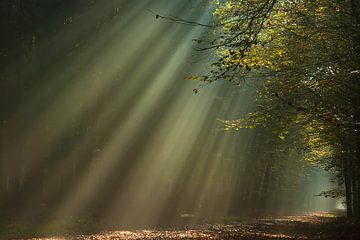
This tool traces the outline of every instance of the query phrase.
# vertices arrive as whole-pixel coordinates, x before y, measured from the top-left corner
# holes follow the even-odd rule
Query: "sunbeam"
[[[0,5],[1,32],[0,67],[0,239],[62,236],[73,239],[150,239],[155,238],[188,239],[228,239],[232,238],[295,239],[294,234],[303,231],[301,223],[306,223],[308,232],[295,235],[302,239],[310,239],[318,222],[332,226],[345,212],[356,217],[359,211],[357,149],[357,107],[348,107],[353,99],[337,99],[340,90],[346,92],[358,76],[358,68],[334,64],[317,49],[320,45],[332,51],[331,42],[335,41],[344,52],[355,49],[355,36],[342,41],[337,32],[321,32],[320,26],[332,29],[344,25],[356,29],[356,23],[341,22],[337,12],[351,13],[347,5],[325,1],[309,4],[301,1],[293,6],[287,1],[264,1],[263,5],[253,0],[240,1],[184,0],[117,0],[45,1],[41,0],[17,1],[4,0]],[[334,8],[335,20],[343,24],[331,25],[327,17]],[[303,16],[308,17],[319,32],[309,28]],[[318,53],[319,59],[306,59],[311,51]],[[338,74],[348,85],[332,81]],[[331,63],[318,65],[323,60]]]

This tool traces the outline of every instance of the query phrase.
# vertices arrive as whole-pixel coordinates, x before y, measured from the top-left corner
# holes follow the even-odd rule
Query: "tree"
[[[285,139],[290,132],[296,132],[299,139],[295,142],[299,149],[303,149],[302,156],[323,165],[327,170],[335,169],[340,184],[345,183],[348,217],[359,218],[359,175],[359,139],[360,113],[359,105],[360,51],[359,1],[303,1],[299,0],[289,1],[269,1],[245,0],[237,1],[216,2],[216,9],[214,13],[213,34],[207,39],[198,40],[200,50],[212,50],[218,56],[211,66],[211,70],[207,76],[198,77],[197,79],[206,83],[222,80],[229,81],[235,85],[241,85],[244,81],[256,83],[259,87],[256,101],[257,109],[245,119],[224,122],[230,128],[257,127],[261,126],[273,129],[281,139]]]

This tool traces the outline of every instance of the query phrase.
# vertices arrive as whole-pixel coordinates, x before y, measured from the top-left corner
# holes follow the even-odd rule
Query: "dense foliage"
[[[245,118],[223,121],[227,129],[254,128],[269,128],[290,148],[297,151],[303,159],[322,166],[332,172],[340,185],[339,189],[323,192],[322,195],[337,197],[345,194],[348,216],[359,218],[360,182],[359,138],[360,124],[360,58],[360,5],[358,0],[341,1],[331,0],[314,1],[256,0],[245,0],[241,1],[217,1],[214,14],[213,33],[208,39],[197,40],[199,50],[211,50],[218,56],[212,64],[208,75],[196,78],[205,83],[223,80],[242,86],[246,83],[255,84],[258,88],[256,99],[256,110],[248,114]],[[341,191],[344,184],[346,191]]]

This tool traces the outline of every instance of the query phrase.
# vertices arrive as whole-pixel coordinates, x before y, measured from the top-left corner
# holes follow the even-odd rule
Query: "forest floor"
[[[79,235],[36,238],[27,238],[35,240],[60,240],[64,239],[87,240],[118,239],[130,240],[153,239],[217,239],[247,239],[257,239],[261,240],[276,239],[304,239],[349,240],[360,239],[360,229],[359,225],[351,223],[342,218],[337,218],[330,214],[322,213],[316,213],[318,214],[299,216],[290,216],[278,218],[271,218],[255,219],[244,222],[234,222],[230,224],[205,224],[194,226],[190,226],[179,228],[156,229],[129,231],[106,231],[94,234],[85,234]]]

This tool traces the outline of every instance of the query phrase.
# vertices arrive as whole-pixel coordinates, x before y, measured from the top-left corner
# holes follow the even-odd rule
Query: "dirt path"
[[[131,240],[150,239],[231,239],[258,239],[262,240],[269,239],[319,239],[334,240],[332,239],[351,240],[360,239],[360,229],[346,221],[322,214],[299,216],[292,216],[280,218],[273,218],[253,220],[246,223],[235,223],[226,225],[222,224],[209,224],[193,227],[178,229],[147,230],[131,231],[108,231],[96,234],[83,235],[63,237],[41,238],[32,238],[35,239],[56,240],[65,239],[88,240],[117,239]]]

